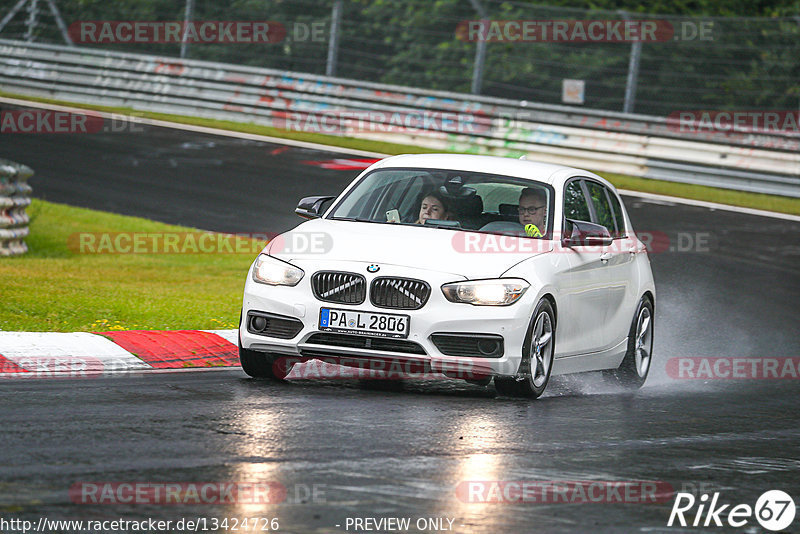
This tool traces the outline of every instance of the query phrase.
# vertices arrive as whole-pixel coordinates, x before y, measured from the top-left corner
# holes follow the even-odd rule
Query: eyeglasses
[[[536,206],[527,207],[519,206],[519,213],[522,214],[530,214],[532,215],[538,212],[538,211],[546,208],[546,204],[541,206],[535,207]]]

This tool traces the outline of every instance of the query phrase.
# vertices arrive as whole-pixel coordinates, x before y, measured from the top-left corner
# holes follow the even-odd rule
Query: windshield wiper
[[[379,222],[381,221],[375,221],[368,219],[360,217],[333,217],[330,219],[339,221],[362,222],[374,223]]]

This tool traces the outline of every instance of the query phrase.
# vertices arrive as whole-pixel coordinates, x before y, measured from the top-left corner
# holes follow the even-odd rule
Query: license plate
[[[378,337],[407,338],[409,329],[410,317],[406,315],[380,313],[352,310],[321,308],[320,312],[319,329],[323,331],[369,335]]]

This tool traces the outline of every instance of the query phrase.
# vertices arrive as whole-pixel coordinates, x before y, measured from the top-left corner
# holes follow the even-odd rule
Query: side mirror
[[[312,196],[303,198],[299,202],[297,207],[294,212],[303,218],[310,219],[320,218],[324,210],[323,205],[337,197],[331,196]]]
[[[608,229],[604,226],[588,222],[566,219],[565,230],[565,235],[562,240],[562,244],[569,247],[576,246],[609,246],[612,242],[612,238]]]

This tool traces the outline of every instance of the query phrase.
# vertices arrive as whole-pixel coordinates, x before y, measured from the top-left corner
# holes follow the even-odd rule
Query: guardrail
[[[308,130],[329,134],[451,150],[535,159],[643,177],[796,197],[800,197],[800,135],[793,133],[756,134],[742,129],[698,135],[681,132],[668,118],[628,114],[482,97],[202,61],[0,40],[0,87],[5,91],[87,103],[129,107],[140,110],[253,123],[280,128]]]
[[[23,254],[28,251],[24,239],[30,231],[27,226],[29,219],[25,210],[31,202],[30,196],[32,189],[27,181],[33,174],[33,170],[26,166],[18,163],[0,159],[0,256],[9,256]]]

